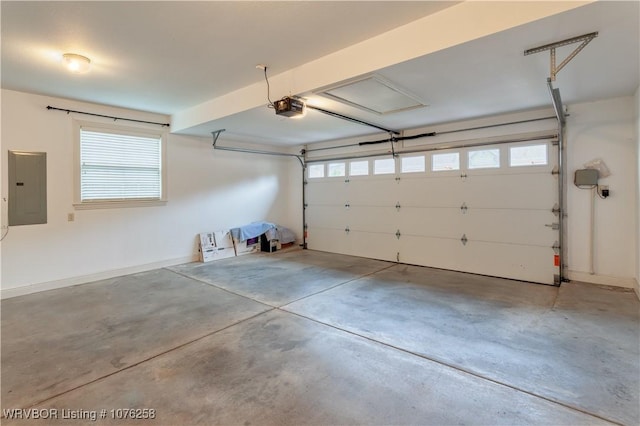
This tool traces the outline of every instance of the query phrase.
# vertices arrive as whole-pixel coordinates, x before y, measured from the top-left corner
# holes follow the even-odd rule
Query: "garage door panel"
[[[317,204],[344,204],[347,198],[347,191],[346,184],[342,181],[310,181],[306,186],[305,190],[306,192],[306,197],[310,203]]]
[[[402,207],[398,213],[398,225],[402,234],[409,234],[423,236],[443,238],[454,238],[460,235],[460,231],[465,219],[459,208],[408,208]]]
[[[397,210],[391,206],[383,207],[352,206],[348,210],[346,217],[350,228],[354,230],[373,232],[380,232],[395,233],[398,228],[394,226],[397,221]]]
[[[306,217],[307,223],[312,224],[317,227],[328,228],[342,227],[342,230],[348,224],[349,220],[346,209],[342,206],[310,205],[306,212]]]
[[[343,230],[326,228],[317,228],[309,227],[307,243],[309,249],[336,253],[391,261],[395,261],[399,250],[398,239],[392,234],[351,231],[347,233]]]
[[[462,179],[459,177],[449,176],[451,177],[427,177],[418,179],[414,178],[408,179],[401,179],[397,196],[398,200],[401,205],[414,206],[444,207],[460,206],[464,198],[464,189]]]
[[[456,239],[446,238],[433,238],[409,235],[403,234],[399,240],[400,248],[400,254],[399,259],[403,263],[455,270],[460,270],[460,266],[459,261],[461,257],[462,245],[460,241]]]
[[[308,234],[307,243],[309,249],[344,254],[351,254],[352,250],[347,245],[345,230],[309,226],[307,230]]]
[[[461,229],[465,232],[468,238],[484,241],[525,244],[551,247],[557,238],[557,231],[547,226],[559,220],[551,211],[506,209],[502,210],[490,209],[473,209],[469,208],[465,214]]]
[[[349,182],[346,197],[351,205],[371,205],[375,206],[396,205],[396,201],[399,184],[392,176],[387,178],[372,178],[368,180],[357,180]]]
[[[558,267],[554,266],[554,258],[555,252],[549,247],[540,247],[524,245],[500,244],[480,242],[469,240],[465,246],[461,271],[496,276],[496,271],[500,271],[498,276],[502,277],[526,281],[550,284],[554,284],[554,275],[559,273]],[[491,256],[485,255],[491,252]]]
[[[464,188],[465,192],[463,197],[467,205],[485,208],[552,208],[557,201],[556,191],[558,182],[552,176],[531,174],[517,174],[515,175],[491,176],[476,176],[467,178]]]
[[[358,256],[362,256],[380,260],[395,261],[399,250],[398,239],[393,234],[350,231],[346,238],[348,245],[352,251],[350,254]]]

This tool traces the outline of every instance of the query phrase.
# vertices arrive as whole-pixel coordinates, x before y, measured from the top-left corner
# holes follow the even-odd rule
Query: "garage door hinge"
[[[345,179],[344,181],[345,183],[349,183],[350,181],[350,179]]]
[[[555,241],[553,246],[550,247],[554,250],[554,252],[558,255],[561,248],[561,247],[558,241]]]
[[[401,235],[400,231],[398,229],[396,233],[395,234],[395,236],[398,238],[396,239],[400,239]]]
[[[402,179],[399,177],[395,177],[395,181],[398,182]]]
[[[397,262],[400,262],[400,254],[401,253],[397,252],[396,259]]]
[[[559,175],[559,169],[557,165],[555,165],[551,173],[553,175]]]
[[[348,209],[350,208],[350,204],[348,203],[347,203],[343,206]]]
[[[460,209],[463,214],[467,214],[466,213],[468,209],[468,208],[465,202],[464,201],[460,208]]]
[[[349,234],[350,230],[348,226],[345,228],[345,233]]]
[[[306,203],[303,205],[304,209],[308,208],[308,204]]]
[[[558,216],[560,214],[561,210],[558,204],[556,203],[551,210],[554,215]]]
[[[304,180],[303,183],[303,185],[307,185],[308,183],[308,181]]]
[[[460,176],[462,180],[464,180],[468,177],[466,173],[462,173]]]
[[[549,227],[553,230],[559,230],[560,226],[559,223],[553,223],[549,224],[545,224],[545,227]]]
[[[467,245],[465,244],[469,241],[468,240],[466,236],[466,234],[463,234],[462,238],[461,239],[461,243],[462,241],[463,245]]]
[[[551,140],[551,144],[554,146],[558,146],[559,144],[559,140],[557,139],[553,139],[555,140]]]
[[[398,211],[400,210],[401,206],[399,202],[398,201],[396,205],[395,206],[395,207],[397,210]]]

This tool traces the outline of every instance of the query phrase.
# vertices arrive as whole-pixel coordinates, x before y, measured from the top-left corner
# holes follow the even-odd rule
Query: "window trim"
[[[114,208],[142,207],[153,206],[161,206],[166,205],[168,193],[167,188],[167,157],[166,152],[167,145],[166,141],[168,132],[144,127],[128,127],[104,123],[73,120],[74,149],[73,156],[74,183],[73,206],[75,210]],[[82,201],[81,194],[81,166],[80,162],[81,130],[83,127],[88,130],[104,131],[106,132],[159,137],[161,146],[161,195],[159,199],[140,199],[112,200]]]

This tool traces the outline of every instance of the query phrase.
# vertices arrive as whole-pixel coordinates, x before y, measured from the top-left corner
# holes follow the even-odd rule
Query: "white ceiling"
[[[633,94],[639,83],[639,2],[597,2],[558,13],[414,57],[409,50],[429,40],[407,39],[396,48],[407,57],[385,66],[360,66],[345,60],[340,66],[378,75],[422,99],[428,107],[381,116],[323,98],[313,94],[327,85],[311,75],[328,75],[333,72],[322,68],[322,58],[335,52],[344,52],[361,42],[381,40],[396,29],[418,24],[423,17],[426,25],[435,26],[442,14],[464,8],[455,2],[356,2],[2,2],[2,87],[17,90],[174,115],[174,122],[188,116],[187,124],[173,130],[186,134],[209,136],[211,131],[225,128],[224,139],[278,145],[294,145],[376,133],[374,129],[310,111],[300,120],[278,117],[266,105],[266,87],[262,72],[254,66],[265,62],[273,79],[271,98],[298,94],[327,109],[399,130],[550,105],[546,82],[549,72],[549,53],[523,56],[525,49],[596,31],[600,34],[560,72],[554,86],[559,87],[565,104]],[[70,51],[92,57],[93,69],[86,75],[66,74],[58,61],[59,54]],[[443,26],[439,30],[443,38],[463,32],[470,26],[487,24],[480,15],[477,22],[459,20],[459,26]],[[387,58],[389,52],[373,50],[371,63]],[[212,113],[216,104],[230,103],[229,113]],[[558,49],[558,63],[577,45]],[[518,10],[527,10],[528,4],[517,3]]]

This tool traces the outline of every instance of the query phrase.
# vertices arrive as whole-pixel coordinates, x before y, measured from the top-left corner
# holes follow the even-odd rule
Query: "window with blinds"
[[[119,201],[139,200],[148,201],[161,200],[163,192],[162,149],[162,135],[150,135],[111,131],[100,129],[80,128],[80,145],[79,149],[80,159],[80,202]]]

